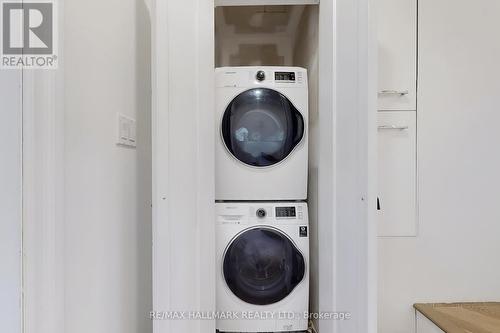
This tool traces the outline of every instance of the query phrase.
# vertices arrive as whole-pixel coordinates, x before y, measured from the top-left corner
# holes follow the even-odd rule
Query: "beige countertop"
[[[500,303],[493,302],[483,303],[456,303],[446,304],[442,303],[428,304],[415,304],[413,307],[430,320],[442,330],[447,333],[500,333]]]

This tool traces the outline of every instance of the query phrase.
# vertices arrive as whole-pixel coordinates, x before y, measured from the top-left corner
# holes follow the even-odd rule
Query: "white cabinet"
[[[378,235],[383,237],[412,236],[417,236],[416,201],[416,112],[394,111],[378,112],[379,163],[378,167],[379,177],[379,187],[380,209],[378,213]]]
[[[378,22],[378,44],[379,50],[378,57],[379,61],[378,102],[378,110],[416,110],[417,52],[417,0],[380,0],[377,2]]]
[[[442,330],[431,321],[422,314],[420,312],[416,311],[416,333],[444,333],[444,331]]]

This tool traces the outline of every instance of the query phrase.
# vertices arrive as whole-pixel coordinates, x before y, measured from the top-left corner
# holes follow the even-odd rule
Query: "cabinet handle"
[[[404,126],[388,125],[384,125],[382,126],[378,126],[378,129],[381,130],[398,130],[402,131],[404,130],[408,130],[409,128],[408,126]]]
[[[409,91],[407,90],[400,91],[396,90],[383,90],[379,92],[379,95],[395,95],[404,96],[409,94]]]

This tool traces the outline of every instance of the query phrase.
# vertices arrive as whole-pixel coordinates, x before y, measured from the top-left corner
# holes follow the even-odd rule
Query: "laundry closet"
[[[287,332],[306,331],[309,327],[309,299],[311,278],[317,279],[317,253],[310,254],[311,239],[317,242],[317,220],[310,223],[308,202],[309,194],[318,190],[314,177],[309,187],[309,138],[316,134],[317,126],[318,6],[264,6],[223,6],[215,8],[215,147],[216,313],[237,313],[237,318],[216,318],[216,330],[220,332]],[[317,302],[317,295],[311,301]],[[257,314],[259,318],[249,319]]]
[[[376,211],[375,170],[375,118],[376,102],[374,66],[369,55],[376,52],[368,42],[372,38],[367,3],[359,0],[359,6],[351,6],[352,1],[338,0],[336,6],[330,1],[242,1],[220,0],[211,5],[201,0],[182,5],[157,3],[154,99],[156,103],[153,114],[155,164],[154,215],[154,309],[189,309],[244,313],[267,312],[286,317],[256,320],[218,318],[186,321],[155,321],[155,333],[166,332],[171,329],[204,332],[281,332],[306,331],[312,323],[317,332],[375,332],[375,286],[373,266],[376,257],[374,220]],[[319,318],[324,313],[331,319]]]

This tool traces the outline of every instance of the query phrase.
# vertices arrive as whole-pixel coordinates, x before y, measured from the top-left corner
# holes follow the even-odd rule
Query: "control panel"
[[[275,81],[282,81],[291,82],[295,82],[296,79],[295,72],[275,72]]]
[[[216,88],[235,88],[240,87],[251,88],[257,86],[288,88],[300,88],[307,89],[307,70],[299,67],[269,67],[264,66],[260,67],[225,67],[216,69]]]
[[[276,207],[276,218],[296,218],[296,208],[294,207]]]
[[[216,203],[216,212],[218,225],[259,225],[263,224],[270,225],[302,225],[307,224],[307,204],[300,202],[292,202],[270,203],[262,202],[242,203],[238,202],[234,203],[229,203]]]

